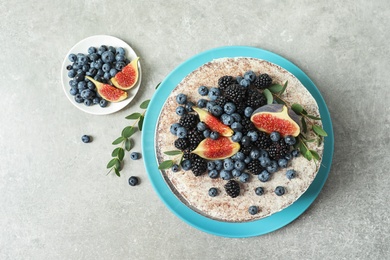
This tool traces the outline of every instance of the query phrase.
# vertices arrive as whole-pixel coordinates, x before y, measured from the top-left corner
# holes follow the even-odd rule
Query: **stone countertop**
[[[90,1],[5,1],[0,4],[1,21],[0,90],[2,112],[0,118],[0,259],[266,259],[289,257],[293,259],[385,259],[390,257],[390,216],[387,206],[390,199],[388,179],[390,114],[389,107],[390,91],[387,77],[389,69],[390,5],[387,1],[300,1],[247,1],[240,3],[236,1],[133,1],[124,2]],[[122,177],[107,175],[105,167],[114,147],[111,143],[128,123],[125,116],[138,111],[142,101],[152,97],[155,86],[174,68],[197,53],[213,48],[228,45],[246,45],[269,50],[285,57],[297,65],[313,80],[326,101],[333,120],[335,147],[332,169],[321,193],[307,211],[290,224],[274,232],[262,236],[242,239],[223,238],[208,234],[191,227],[172,214],[158,197],[147,176],[142,160],[133,161],[126,155]],[[142,59],[143,78],[140,90],[129,106],[115,114],[100,116],[87,114],[74,107],[64,95],[60,75],[62,62],[71,47],[84,38],[101,34],[116,36],[129,43]],[[134,188],[126,182],[132,175],[138,175],[142,183]],[[82,134],[92,135],[93,143],[81,143]],[[141,152],[141,142],[138,134],[133,150]]]

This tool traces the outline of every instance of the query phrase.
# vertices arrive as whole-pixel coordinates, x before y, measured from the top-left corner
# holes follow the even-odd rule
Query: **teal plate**
[[[331,118],[325,102],[317,88],[307,75],[295,65],[286,59],[278,55],[268,51],[253,47],[239,46],[230,46],[212,49],[201,53],[191,58],[180,65],[171,72],[162,82],[152,98],[145,115],[144,125],[142,135],[142,146],[144,161],[148,176],[155,190],[161,199],[172,212],[181,219],[190,225],[205,232],[219,236],[228,237],[249,237],[262,235],[276,230],[288,224],[301,215],[312,203],[320,192],[328,176],[331,165],[334,147],[334,139]],[[324,141],[324,151],[322,161],[322,165],[314,181],[303,195],[296,201],[288,207],[279,212],[265,218],[253,221],[236,223],[232,222],[224,222],[208,218],[192,210],[179,200],[171,190],[165,181],[161,173],[158,169],[158,163],[156,158],[155,139],[155,134],[157,122],[163,105],[173,89],[191,72],[206,63],[215,59],[226,57],[248,57],[266,60],[278,65],[287,70],[299,79],[317,101],[322,119],[323,127],[328,134]]]

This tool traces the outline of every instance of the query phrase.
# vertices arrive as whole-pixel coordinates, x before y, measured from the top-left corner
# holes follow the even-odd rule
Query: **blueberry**
[[[245,71],[244,78],[244,79],[249,80],[251,82],[253,82],[256,78],[256,76],[254,72],[252,71],[247,71],[246,73]]]
[[[214,161],[215,165],[215,169],[218,171],[222,170],[223,166],[223,162],[220,160],[216,160]]]
[[[250,151],[250,157],[253,159],[258,159],[260,157],[260,153],[259,150],[255,149],[254,149]]]
[[[241,123],[237,122],[233,122],[231,125],[231,129],[235,131],[236,132],[237,132],[241,131],[243,127],[242,127]]]
[[[68,71],[74,68],[73,67],[73,66],[69,64],[69,65],[66,66],[66,68]]]
[[[227,125],[231,125],[234,121],[233,117],[232,116],[227,114],[223,114],[221,117],[222,121],[223,124]]]
[[[180,126],[181,128],[181,125],[177,123],[175,123],[170,126],[170,131],[173,135],[177,135],[177,131]]]
[[[254,142],[258,140],[258,133],[255,131],[248,131],[247,136],[248,136],[250,137],[252,142]]]
[[[285,141],[287,145],[293,146],[296,142],[296,140],[294,136],[288,135],[285,137]]]
[[[249,136],[243,136],[241,140],[241,144],[244,146],[249,146],[251,144],[251,140]]]
[[[92,99],[84,99],[84,104],[87,106],[91,106],[92,104]]]
[[[188,159],[186,159],[182,161],[181,165],[182,169],[186,171],[191,169],[192,165],[190,160]]]
[[[207,129],[203,131],[203,136],[206,138],[210,137],[211,131],[208,129]]]
[[[76,74],[76,71],[72,69],[73,70],[69,70],[68,73],[68,77],[70,78],[74,78]]]
[[[235,113],[231,114],[231,115],[235,121],[236,122],[240,122],[241,120],[241,115],[238,113]]]
[[[90,67],[88,64],[86,64],[82,66],[82,71],[86,72],[89,71]]]
[[[111,77],[109,72],[105,72],[103,76],[104,79],[109,80],[110,78]]]
[[[243,171],[245,168],[245,163],[243,161],[239,160],[238,160],[234,162],[234,168],[240,171]]]
[[[85,78],[85,73],[83,72],[79,73],[74,77],[74,81],[75,80],[78,82],[83,81]]]
[[[68,58],[70,62],[76,62],[77,58],[77,56],[76,55],[72,53],[73,54],[69,54]]]
[[[97,69],[101,69],[104,63],[103,61],[99,59],[99,61],[98,59],[95,63],[95,68]]]
[[[99,103],[100,107],[106,107],[108,103],[106,100],[102,99],[101,99]]]
[[[240,132],[236,132],[232,137],[232,141],[235,142],[240,142],[242,138],[243,134]]]
[[[286,177],[290,180],[296,177],[296,171],[292,169],[290,169],[286,171]]]
[[[249,118],[249,116],[250,118],[253,112],[253,108],[249,107],[246,107],[244,111],[244,115]]]
[[[279,167],[284,168],[286,168],[288,163],[288,161],[287,160],[282,158],[283,159],[279,159],[278,162]]]
[[[141,154],[137,152],[133,152],[130,154],[130,158],[133,160],[137,160],[141,158]]]
[[[101,100],[99,97],[96,97],[92,99],[93,104],[99,104]]]
[[[258,207],[256,206],[250,206],[248,209],[249,214],[254,215],[258,213]]]
[[[212,87],[209,91],[208,96],[210,100],[215,101],[218,97],[219,95],[220,97],[220,89],[215,87]]]
[[[271,164],[268,166],[266,168],[268,172],[272,173],[276,172],[278,168],[278,164],[275,160],[271,160]]]
[[[187,135],[187,129],[183,127],[178,127],[177,130],[177,136],[180,138],[185,138]]]
[[[81,97],[85,99],[91,99],[93,96],[93,92],[89,89],[85,89],[81,91]]]
[[[83,65],[87,62],[87,58],[84,54],[80,53],[78,54],[77,55],[77,60],[79,64]]]
[[[195,104],[193,102],[189,101],[185,104],[186,111],[187,110],[189,112],[191,112],[195,111],[193,110],[193,106],[195,106]]]
[[[257,187],[255,190],[255,194],[259,196],[263,195],[264,193],[264,189],[261,187]]]
[[[96,89],[95,85],[91,82],[89,82],[91,81],[87,82],[87,88],[91,90],[95,90]]]
[[[88,48],[88,53],[91,54],[96,53],[96,51],[97,51],[95,47],[92,46]]]
[[[208,171],[208,174],[210,178],[214,179],[218,177],[219,175],[218,171],[215,169]]]
[[[90,60],[95,61],[97,61],[99,59],[99,55],[95,53],[93,53],[89,55]]]
[[[198,131],[202,131],[201,132],[206,130],[207,129],[207,125],[203,122],[199,122],[197,125],[197,127]]]
[[[223,112],[223,109],[218,105],[216,105],[212,107],[211,110],[211,114],[217,117],[221,116]]]
[[[244,77],[238,76],[236,78],[236,82],[239,84],[243,78]]]
[[[275,189],[275,194],[279,196],[281,196],[285,194],[285,188],[282,186],[277,186]]]
[[[90,68],[88,72],[85,74],[90,76],[93,77],[97,74],[97,70],[93,67],[91,68]]]
[[[210,188],[208,192],[208,193],[210,197],[214,197],[218,195],[218,190],[217,189],[213,187],[214,188]]]
[[[271,165],[271,159],[268,157],[260,157],[259,160],[262,167],[266,167],[270,165]]]
[[[125,59],[124,55],[117,54],[115,57],[115,60],[118,61],[125,61]]]
[[[280,134],[281,133],[277,132],[273,131],[275,132],[271,132],[270,137],[270,139],[274,142],[278,142],[280,139]]]
[[[215,169],[216,166],[214,161],[208,161],[207,164],[207,170],[211,171],[211,170]]]
[[[224,159],[223,164],[223,168],[228,171],[230,171],[234,169],[234,164],[232,160],[228,158],[226,159]]]
[[[103,64],[102,68],[103,72],[109,72],[111,68],[109,64],[108,63],[104,63],[106,64]]]
[[[197,106],[200,108],[205,108],[207,104],[207,100],[203,99],[199,99],[197,103]]]
[[[241,182],[245,183],[249,181],[250,177],[250,176],[249,174],[244,172],[244,174],[243,172],[239,178],[240,182]]]
[[[237,160],[242,160],[242,162],[245,158],[245,157],[244,153],[240,152],[237,152],[235,155]]]
[[[84,101],[84,100],[81,96],[79,92],[78,94],[77,94],[74,96],[75,102],[79,103],[83,103]]]
[[[231,102],[227,102],[224,106],[224,110],[226,114],[230,115],[234,113],[236,110],[236,106],[235,104]]]
[[[121,71],[126,65],[126,63],[122,61],[118,61],[117,63],[116,61],[115,68],[116,70]]]
[[[74,96],[79,93],[78,89],[73,87],[72,87],[69,92],[70,94]]]
[[[103,52],[101,57],[102,57],[103,62],[108,63],[110,63],[114,61],[115,60],[115,56],[114,53],[113,53],[110,51],[106,51],[104,52]]]
[[[118,47],[116,50],[116,54],[123,55],[125,55],[125,49],[121,47]]]
[[[128,182],[130,186],[134,186],[138,185],[139,181],[139,179],[137,177],[133,176],[131,176],[128,181]]]
[[[293,156],[292,155],[289,151],[288,153],[286,153],[284,157],[287,161],[291,160]]]
[[[220,177],[224,180],[228,180],[232,179],[232,175],[230,171],[225,170],[221,170],[220,175]]]
[[[244,162],[247,164],[251,162],[252,160],[253,159],[249,156],[247,156],[246,158],[245,156]]]
[[[111,68],[109,72],[111,77],[114,77],[117,73],[118,72],[115,68]]]
[[[198,93],[202,96],[207,96],[209,91],[207,87],[205,86],[200,86],[198,89]]]
[[[262,149],[260,149],[259,153],[260,151],[260,158],[263,157],[269,157],[268,152],[266,150]]]
[[[262,182],[266,182],[270,179],[271,175],[267,170],[263,170],[258,176],[258,179]]]
[[[178,172],[179,170],[179,165],[175,164],[171,167],[171,170],[174,172]]]
[[[239,83],[239,85],[243,86],[244,87],[249,87],[250,83],[250,81],[246,79],[242,79]]]
[[[240,170],[234,169],[233,168],[232,173],[233,177],[240,177],[242,173]]]
[[[210,138],[214,140],[218,139],[219,137],[219,133],[214,131],[213,130],[210,134]]]
[[[296,149],[292,150],[291,155],[294,157],[298,157],[300,154],[299,150],[294,150]]]
[[[180,116],[184,116],[182,115],[186,114],[186,111],[184,107],[182,106],[178,106],[176,109],[176,114]]]
[[[187,96],[186,95],[181,93],[182,94],[178,94],[176,97],[176,100],[178,104],[185,104],[187,100]]]
[[[207,110],[210,112],[211,112],[212,107],[215,106],[215,102],[213,101],[208,101],[206,105]]]
[[[82,142],[87,143],[91,142],[91,137],[88,135],[83,135],[81,138]]]

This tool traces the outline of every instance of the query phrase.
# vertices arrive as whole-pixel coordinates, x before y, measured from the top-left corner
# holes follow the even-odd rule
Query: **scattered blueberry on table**
[[[139,180],[138,177],[134,176],[131,176],[128,181],[129,185],[131,186],[135,186],[139,184]]]
[[[88,143],[92,141],[91,139],[93,139],[88,135],[83,135],[81,139],[83,141],[81,142]]]

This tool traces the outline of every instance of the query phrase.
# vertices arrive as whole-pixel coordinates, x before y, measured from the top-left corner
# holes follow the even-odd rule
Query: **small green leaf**
[[[317,139],[317,144],[319,147],[322,143],[322,138],[320,135]]]
[[[306,110],[304,108],[301,113],[304,115],[307,115],[308,114]]]
[[[133,126],[129,126],[125,127],[122,131],[122,137],[127,138],[128,138],[134,134],[136,130]]]
[[[168,161],[164,161],[159,165],[158,169],[163,170],[167,169],[172,167],[174,163],[173,160],[166,160]]]
[[[312,128],[315,133],[320,136],[327,136],[327,133],[320,127],[316,125],[313,125]]]
[[[125,149],[128,151],[130,151],[132,147],[132,144],[131,139],[126,139],[125,144]]]
[[[132,114],[126,117],[126,119],[134,120],[140,118],[141,116],[141,114],[137,112],[136,113],[132,113]]]
[[[120,170],[121,168],[121,162],[117,159],[116,163],[115,164],[115,169]]]
[[[312,160],[313,156],[310,150],[306,150],[305,154],[304,155],[305,158],[310,161]]]
[[[303,108],[300,104],[294,103],[291,107],[291,108],[296,114],[300,115],[302,113],[303,109]]]
[[[170,156],[172,156],[182,154],[182,151],[178,150],[173,150],[171,151],[167,151],[163,153]]]
[[[273,102],[273,96],[271,92],[269,91],[271,90],[265,89],[263,93],[266,98],[267,102],[267,104],[272,104]]]
[[[126,139],[122,136],[120,137],[119,137],[112,142],[113,145],[115,145],[119,144],[125,140]]]
[[[320,119],[322,118],[318,117],[312,115],[308,115],[306,116],[314,120],[322,120]]]
[[[157,84],[155,88],[156,89],[160,86],[161,82]]]
[[[315,151],[314,150],[310,150],[311,153],[314,159],[318,161],[320,158],[319,154]]]
[[[287,87],[288,83],[288,82],[287,80],[283,86],[282,90],[280,91],[279,95],[282,95],[285,91]]]
[[[107,169],[111,168],[117,163],[118,159],[116,158],[112,158],[114,159],[111,159],[107,165]]]
[[[299,141],[298,147],[302,155],[303,153],[303,155],[306,154],[307,150],[306,146],[305,145],[302,141]]]
[[[307,125],[305,120],[303,116],[301,119],[302,130],[305,134],[307,131]]]
[[[115,167],[114,171],[117,176],[120,177],[120,171],[116,168]]]
[[[123,148],[119,148],[118,153],[118,158],[121,162],[123,160],[124,156],[125,153]]]
[[[138,124],[138,128],[141,132],[143,127],[144,116],[142,116],[139,118]]]
[[[310,140],[307,140],[305,141],[310,143],[316,141],[316,139],[308,139]]]
[[[269,91],[276,94],[277,93],[279,93],[283,88],[284,87],[278,84],[274,84],[269,87],[268,88]]]
[[[146,109],[148,107],[150,100],[146,100],[142,102],[140,106],[141,109]]]
[[[287,104],[281,99],[277,96],[274,96],[274,100],[275,99],[277,103],[285,105]]]
[[[122,148],[118,147],[114,149],[111,155],[113,156],[111,157],[117,157],[119,149],[120,149]]]

